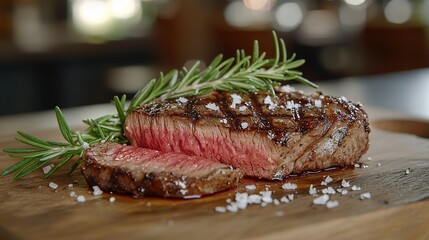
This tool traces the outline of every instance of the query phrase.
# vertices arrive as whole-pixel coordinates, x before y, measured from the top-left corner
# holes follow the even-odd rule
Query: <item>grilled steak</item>
[[[231,167],[215,161],[196,156],[188,156],[183,154],[171,153],[165,153],[155,150],[131,146],[127,146],[115,143],[105,143],[90,148],[86,150],[84,164],[82,168],[82,172],[87,181],[90,186],[98,185],[103,191],[121,193],[131,193],[136,197],[144,195],[149,195],[169,197],[188,198],[197,197],[221,191],[236,186],[239,180],[243,175],[240,170],[236,170]]]
[[[367,115],[360,105],[347,101],[344,97],[340,98],[323,95],[319,92],[309,95],[287,89],[283,92],[279,91],[274,98],[267,93],[246,94],[219,92],[215,91],[203,96],[164,101],[144,105],[128,114],[125,125],[125,134],[132,145],[157,150],[168,153],[180,153],[215,160],[242,170],[246,176],[268,179],[281,179],[292,173],[298,173],[309,170],[316,170],[336,166],[352,165],[368,148],[368,136],[370,132]]]

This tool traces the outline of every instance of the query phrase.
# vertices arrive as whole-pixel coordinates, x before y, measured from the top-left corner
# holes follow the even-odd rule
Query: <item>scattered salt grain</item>
[[[325,194],[329,194],[333,195],[337,193],[336,192],[332,187],[327,187],[329,188],[322,189],[322,193]]]
[[[327,183],[324,181],[322,181],[320,185],[323,186],[327,186]]]
[[[73,191],[71,192],[70,192],[69,196],[72,197],[76,197],[76,193]]]
[[[224,213],[228,210],[226,208],[221,206],[217,206],[216,208],[215,206],[215,211],[220,213]]]
[[[243,106],[245,105],[239,107],[239,111],[245,111],[247,108],[247,106]]]
[[[246,185],[245,189],[246,187],[246,190],[252,191],[256,189],[256,186],[254,185]]]
[[[267,190],[265,191],[260,192],[262,202],[271,203],[273,202],[272,195],[272,191]]]
[[[345,96],[341,96],[340,99],[343,101],[347,102],[348,100]]]
[[[93,191],[93,195],[95,196],[99,196],[99,195],[103,194],[103,191],[97,186],[92,186]]]
[[[265,97],[264,100],[264,104],[267,104],[268,105],[268,109],[271,110],[275,109],[278,105],[278,104],[273,102],[270,95],[269,95]]]
[[[372,157],[367,157],[368,162],[369,161],[372,161]]]
[[[262,202],[261,205],[261,207],[265,207],[269,205],[268,204],[267,202]]]
[[[302,106],[298,103],[294,103],[294,101],[287,101],[286,104],[286,108],[289,109],[297,109]]]
[[[179,97],[177,100],[179,102],[185,104],[188,102],[188,99],[187,99],[183,97]]]
[[[53,164],[49,164],[51,165],[48,165],[42,168],[44,174],[45,174],[49,173],[51,169],[52,169],[54,165]]]
[[[288,183],[290,182],[283,184],[282,187],[284,190],[293,190],[297,188],[297,185],[293,183]]]
[[[351,191],[360,191],[361,189],[361,187],[354,185],[353,185],[351,189],[353,190]]]
[[[116,201],[115,197],[110,197],[109,200],[110,203],[114,203]]]
[[[230,106],[232,108],[236,108],[236,105],[241,103],[242,101],[242,99],[240,95],[233,93],[232,95],[231,93],[232,101],[232,102]]]
[[[227,210],[231,212],[237,212],[238,210],[238,208],[236,204],[234,203],[232,203],[226,207]]]
[[[330,209],[333,208],[334,208],[339,206],[339,202],[336,200],[332,201],[328,201],[326,204],[326,207]]]
[[[83,142],[83,145],[82,143],[81,147],[86,150],[87,149],[89,148],[89,144],[87,142]]]
[[[350,187],[350,182],[343,179],[341,183],[341,186],[345,188]]]
[[[369,192],[364,193],[360,194],[360,199],[362,200],[366,199],[370,199],[371,197],[371,193]]]
[[[329,183],[333,181],[333,179],[329,176],[327,176],[324,181],[327,183]]]
[[[248,203],[247,198],[248,200],[248,194],[246,193],[236,193],[235,200],[236,200],[236,204],[239,209],[244,209],[246,208]]]
[[[220,122],[226,124],[227,123],[227,119],[223,118],[225,119],[221,119]]]
[[[186,195],[188,192],[188,190],[186,189],[181,189],[180,192],[182,195]]]
[[[86,200],[85,196],[81,195],[77,196],[77,201],[81,203],[85,202]]]
[[[377,163],[377,166],[381,166],[381,163]]]
[[[329,196],[327,195],[323,195],[314,199],[313,200],[313,204],[316,205],[324,205],[328,202],[329,198]]]
[[[315,105],[317,108],[321,108],[322,106],[322,101],[320,100],[315,100]]]
[[[355,164],[354,165],[355,168],[360,168],[360,164],[357,163]]]
[[[287,196],[290,201],[293,201],[294,199],[294,194],[288,194],[288,196]]]
[[[405,172],[407,175],[410,174],[410,169],[407,169]]]
[[[280,204],[280,201],[278,199],[274,199],[273,202],[275,206],[276,204],[276,206]]]
[[[252,194],[248,196],[247,202],[250,204],[260,204],[262,201],[262,197],[260,195],[256,194]]]
[[[281,87],[280,90],[282,92],[293,92],[297,90],[293,87],[289,85],[285,85]]]
[[[244,129],[248,128],[248,125],[250,125],[246,122],[242,122],[241,124],[241,128]]]
[[[55,190],[58,188],[58,184],[54,183],[55,182],[50,182],[48,186],[52,189]]]
[[[285,203],[289,203],[290,201],[288,197],[284,196],[280,198],[280,202]]]
[[[314,185],[310,185],[309,192],[310,195],[314,195],[317,194],[317,189],[312,186]]]
[[[215,111],[219,111],[219,106],[218,106],[214,103],[209,103],[205,105],[205,107],[211,110]]]
[[[342,195],[347,195],[348,194],[348,190],[347,189],[343,189],[341,192]]]

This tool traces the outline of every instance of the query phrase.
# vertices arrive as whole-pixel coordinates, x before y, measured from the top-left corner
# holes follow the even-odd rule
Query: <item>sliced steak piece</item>
[[[246,176],[269,179],[281,179],[290,174],[336,166],[352,165],[368,148],[369,125],[367,116],[360,104],[355,104],[345,99],[322,95],[319,91],[309,96],[295,90],[286,92],[278,92],[275,97],[265,93],[245,94],[237,93],[215,92],[202,96],[165,101],[148,104],[128,113],[125,125],[125,135],[132,145],[159,150],[165,152],[183,153],[216,160],[242,170]]]
[[[131,193],[136,197],[144,195],[184,198],[198,197],[202,195],[212,194],[236,186],[243,175],[240,170],[236,170],[229,166],[197,156],[188,156],[183,154],[169,153],[165,153],[155,150],[131,146],[127,146],[115,143],[104,143],[90,148],[86,150],[84,163],[82,168],[82,172],[90,186],[98,185],[103,191],[109,192],[124,193]]]

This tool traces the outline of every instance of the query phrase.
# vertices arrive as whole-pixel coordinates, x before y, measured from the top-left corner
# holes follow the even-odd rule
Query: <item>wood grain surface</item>
[[[345,239],[429,239],[429,140],[412,135],[382,131],[374,128],[370,136],[371,145],[369,152],[360,160],[369,167],[340,169],[293,177],[281,182],[259,181],[245,178],[237,189],[194,200],[175,200],[156,198],[134,199],[128,196],[113,195],[117,200],[113,203],[109,203],[110,193],[105,193],[101,196],[93,197],[79,171],[68,177],[63,169],[47,180],[42,178],[42,171],[37,171],[20,181],[13,181],[11,176],[0,177],[0,239],[197,239]],[[234,197],[236,192],[244,192],[247,184],[255,184],[257,188],[254,193],[267,188],[273,191],[274,199],[293,193],[295,197],[293,201],[276,206],[272,204],[265,207],[258,205],[251,205],[236,213],[219,213],[214,211],[215,206],[226,206],[226,200]],[[335,180],[328,185],[335,188],[339,187],[343,178],[360,187],[362,191],[351,191],[346,195],[334,194],[331,199],[339,201],[339,206],[332,209],[312,204],[313,197],[308,194],[310,183],[322,190],[321,182],[327,174]],[[20,146],[13,139],[14,135],[2,135],[0,141],[1,148]],[[53,140],[60,139],[60,133],[53,130],[36,133],[40,136]],[[0,171],[16,161],[0,153]],[[284,182],[296,183],[299,187],[291,192],[280,188]],[[88,201],[79,203],[69,195],[72,191],[85,196]],[[359,195],[364,192],[371,192],[371,199],[361,200]],[[48,187],[50,181],[58,184],[59,188],[55,191]],[[72,190],[66,186],[73,182]]]

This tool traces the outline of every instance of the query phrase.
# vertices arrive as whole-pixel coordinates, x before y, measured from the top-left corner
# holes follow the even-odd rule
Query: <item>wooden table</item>
[[[390,123],[392,119],[404,118],[406,124],[391,124],[388,130],[403,130],[404,125],[413,125],[408,114],[396,113],[372,104],[366,106],[371,120],[370,150],[360,161],[369,167],[334,170],[290,178],[282,182],[259,181],[244,179],[237,189],[194,200],[172,200],[156,198],[133,199],[127,196],[104,194],[100,196],[92,196],[81,174],[77,172],[70,177],[65,176],[65,168],[48,180],[42,179],[42,172],[38,171],[19,181],[13,181],[10,176],[0,178],[0,239],[208,239],[348,239],[429,239],[429,140],[415,135],[379,130]],[[0,118],[1,133],[0,144],[2,148],[19,146],[14,140],[12,131],[20,127],[44,138],[61,140],[59,132],[53,128],[55,120],[52,112],[45,112]],[[276,206],[272,203],[263,208],[259,205],[252,205],[236,213],[218,213],[213,209],[217,206],[226,206],[226,199],[233,199],[236,192],[246,192],[245,185],[255,184],[257,188],[256,192],[269,188],[276,199],[289,194],[294,194],[294,201]],[[308,194],[310,184],[321,190],[320,182],[328,175],[335,180],[328,185],[338,189],[343,179],[361,187],[362,191],[350,191],[347,195],[335,194],[331,198],[340,202],[338,207],[330,209],[312,204],[314,197]],[[114,110],[108,105],[97,105],[65,110],[65,114],[75,128],[81,127],[77,120],[87,117],[95,117]],[[342,89],[343,84],[361,84],[346,79],[337,81],[337,89],[328,83],[321,87],[323,91],[338,95],[350,96],[335,91]],[[16,161],[0,153],[0,171]],[[424,117],[419,116],[419,127],[407,131],[424,131],[429,128],[429,124]],[[280,188],[284,182],[296,183],[299,187],[291,192]],[[85,196],[88,201],[79,203],[69,195],[72,191]],[[371,192],[371,199],[360,200],[360,193]],[[48,185],[52,181],[60,186],[54,192]],[[351,99],[364,102],[369,99],[355,99],[360,95],[355,92]],[[112,195],[117,199],[113,204],[108,201]],[[72,183],[74,188],[66,187]]]

